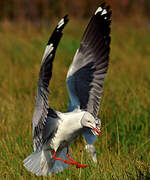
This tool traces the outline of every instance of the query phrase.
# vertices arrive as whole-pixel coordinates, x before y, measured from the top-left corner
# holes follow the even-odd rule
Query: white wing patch
[[[100,13],[103,9],[100,7],[99,6],[95,13],[95,16],[99,11]]]
[[[102,12],[101,15],[107,14],[107,10],[105,8],[103,11],[102,7],[100,7],[96,10],[95,15],[99,12]]]
[[[57,28],[60,28],[64,23],[64,18],[60,20],[58,24]]]
[[[104,9],[101,15],[107,14],[107,13],[106,9]]]
[[[54,48],[52,42],[51,44],[46,46],[43,57],[42,58],[42,63],[44,59],[51,53]]]

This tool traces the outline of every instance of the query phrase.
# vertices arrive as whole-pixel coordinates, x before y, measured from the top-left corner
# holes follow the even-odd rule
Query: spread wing
[[[67,16],[65,16],[58,24],[52,34],[48,42],[43,56],[40,70],[39,75],[38,85],[37,92],[35,108],[32,121],[33,142],[34,146],[34,150],[37,150],[41,148],[44,142],[45,142],[49,135],[45,133],[48,125],[49,124],[47,116],[48,116],[48,112],[52,118],[57,116],[56,115],[55,112],[51,109],[49,108],[48,101],[48,96],[49,92],[48,90],[49,82],[52,76],[52,68],[53,62],[55,55],[56,50],[59,42],[62,36],[62,31],[68,20]]]
[[[107,72],[109,60],[110,44],[110,31],[111,17],[112,11],[111,13],[110,7],[103,3],[97,10],[91,19],[86,29],[81,42],[80,46],[77,51],[68,72],[66,82],[67,80],[67,86],[70,99],[70,102],[68,110],[71,111],[78,107],[82,109],[89,111],[96,119],[98,114],[103,88],[103,82]]]

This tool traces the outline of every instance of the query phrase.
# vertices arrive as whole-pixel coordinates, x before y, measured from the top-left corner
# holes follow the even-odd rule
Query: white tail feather
[[[56,162],[53,158],[53,155],[51,151],[49,150],[43,150],[39,152],[34,152],[24,160],[24,165],[26,169],[27,169],[34,174],[36,174],[38,176],[44,176],[49,175],[53,173],[55,174],[60,172],[62,171],[70,165],[64,163],[64,162],[56,160]],[[66,156],[67,149],[65,147],[61,152],[58,157],[63,159],[67,159]]]

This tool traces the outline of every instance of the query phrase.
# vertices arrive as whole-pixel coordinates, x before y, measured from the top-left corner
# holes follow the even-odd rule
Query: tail
[[[53,159],[53,152],[49,150],[43,150],[39,152],[34,152],[23,161],[24,163],[24,167],[29,171],[38,176],[44,176],[52,174],[55,174],[61,172],[70,165],[64,163],[64,162],[56,160]],[[65,148],[60,152],[59,156],[57,153],[57,157],[64,159],[66,159],[67,148]]]

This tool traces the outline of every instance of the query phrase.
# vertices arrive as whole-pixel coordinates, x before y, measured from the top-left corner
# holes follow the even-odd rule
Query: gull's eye
[[[89,120],[86,122],[91,122]]]

